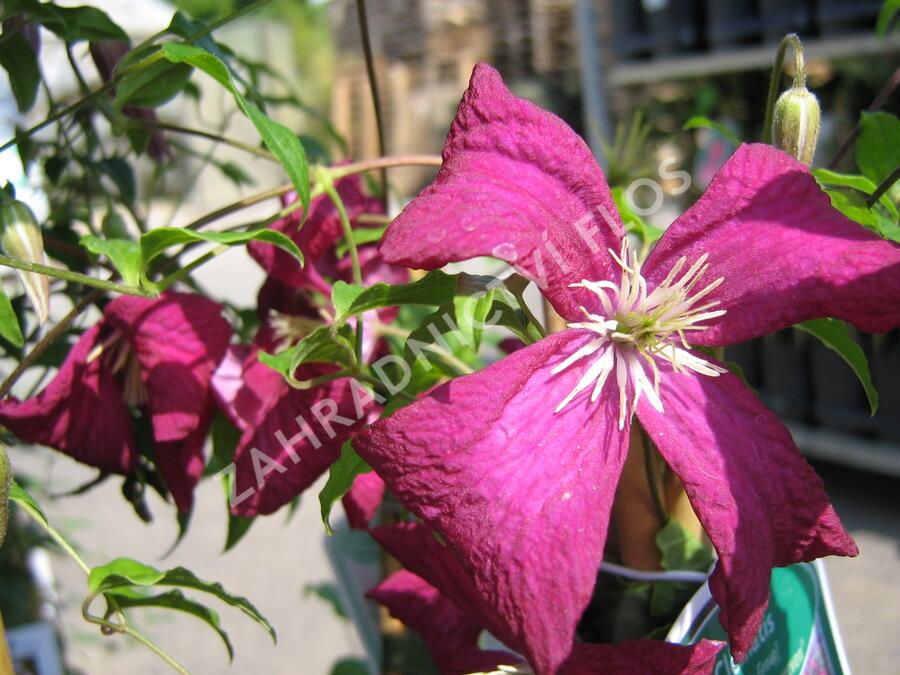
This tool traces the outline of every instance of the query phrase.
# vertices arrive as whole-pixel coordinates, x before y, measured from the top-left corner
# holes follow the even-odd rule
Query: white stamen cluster
[[[275,310],[270,310],[269,321],[278,344],[279,349],[288,348],[324,324],[322,320],[301,316],[282,313]]]
[[[574,388],[557,407],[555,412],[561,412],[573,399],[593,385],[591,403],[598,399],[608,379],[614,372],[619,399],[619,429],[623,428],[627,415],[634,413],[640,398],[643,394],[656,410],[664,412],[659,393],[659,370],[656,359],[663,358],[679,373],[687,369],[704,375],[717,376],[726,370],[691,353],[686,333],[707,329],[701,323],[726,314],[725,310],[714,310],[718,300],[698,304],[724,281],[723,276],[695,292],[698,283],[708,269],[707,254],[703,255],[681,275],[687,262],[685,257],[680,258],[663,281],[649,293],[636,253],[629,249],[626,238],[620,254],[609,251],[622,270],[621,282],[583,280],[571,286],[587,289],[598,297],[603,314],[592,313],[582,307],[586,321],[567,324],[570,328],[588,331],[597,335],[555,367],[552,374],[560,373],[581,360],[590,358],[592,362]],[[629,389],[632,393],[629,407]]]

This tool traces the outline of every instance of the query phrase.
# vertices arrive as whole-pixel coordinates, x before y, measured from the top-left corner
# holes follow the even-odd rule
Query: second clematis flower
[[[257,307],[261,323],[251,345],[233,345],[214,377],[213,388],[222,410],[242,433],[235,451],[235,485],[232,508],[237,515],[252,516],[272,513],[302,493],[339,457],[342,444],[376,412],[368,393],[346,376],[303,389],[292,388],[280,374],[258,360],[259,350],[273,353],[292,345],[329,322],[333,311],[330,305],[332,283],[337,280],[349,281],[352,274],[349,254],[339,252],[343,234],[337,209],[326,195],[313,200],[305,224],[296,213],[271,225],[292,238],[308,260],[304,267],[272,245],[254,242],[247,249],[269,276],[259,292]],[[363,528],[372,517],[384,488],[375,475],[358,478],[358,484],[345,500],[352,525]],[[337,180],[335,187],[345,205],[352,225],[358,228],[360,215],[384,213],[380,201],[364,194],[358,175]],[[408,278],[407,270],[384,264],[375,246],[367,245],[359,248],[364,282],[404,283]],[[302,381],[332,374],[338,367],[326,364],[304,364],[295,375]],[[380,347],[372,325],[367,323],[364,332],[363,358],[369,361]],[[396,312],[383,309],[372,321],[391,321]]]
[[[11,398],[0,401],[0,421],[23,441],[50,446],[84,463],[112,473],[129,474],[136,468],[139,454],[132,414],[147,415],[152,429],[152,447],[148,449],[180,511],[189,512],[193,501],[193,490],[204,469],[203,448],[213,409],[210,380],[228,345],[232,333],[219,305],[198,295],[170,292],[154,300],[124,295],[107,303],[101,320],[82,335],[52,381],[37,395],[21,402]]]
[[[576,625],[590,598],[603,553],[612,502],[626,454],[632,417],[637,417],[682,484],[719,557],[710,582],[735,659],[742,660],[753,641],[768,603],[771,568],[831,555],[856,555],[857,548],[840,523],[816,474],[798,451],[787,429],[750,389],[703,348],[734,344],[816,317],[837,317],[874,333],[900,324],[900,249],[835,212],[806,167],[768,145],[742,145],[718,173],[703,196],[670,227],[644,262],[631,252],[605,178],[584,142],[557,117],[511,94],[491,67],[478,65],[451,127],[439,175],[388,228],[381,250],[386,261],[426,270],[482,255],[503,259],[535,282],[569,328],[519,350],[479,372],[452,381],[362,433],[353,444],[403,504],[435,531],[472,581],[480,600],[496,610],[498,630],[538,673],[556,673],[572,654]]]

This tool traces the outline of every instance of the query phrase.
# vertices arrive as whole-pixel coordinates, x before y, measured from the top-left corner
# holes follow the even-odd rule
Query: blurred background
[[[700,193],[734,146],[710,129],[682,130],[687,119],[703,115],[751,142],[761,136],[767,85],[778,42],[786,32],[797,31],[805,43],[809,86],[820,98],[824,115],[815,165],[852,169],[852,151],[834,159],[840,145],[900,65],[900,36],[874,34],[881,0],[368,0],[366,4],[382,108],[385,149],[391,155],[437,153],[475,62],[494,64],[514,91],[559,114],[587,139],[613,185],[624,187],[642,177],[661,184],[663,199],[646,219],[664,228]],[[867,354],[881,398],[879,414],[871,418],[863,390],[841,359],[796,330],[738,347],[729,353],[769,405],[788,421],[802,450],[810,456],[862,553],[857,560],[827,560],[838,613],[851,664],[858,673],[900,673],[900,335],[855,336]],[[366,547],[360,540],[325,541],[313,488],[290,520],[282,514],[260,520],[236,549],[220,556],[226,526],[220,485],[206,480],[199,490],[195,526],[164,564],[182,564],[250,598],[280,631],[279,646],[226,610],[222,622],[242,627],[231,634],[238,655],[230,673],[355,673],[370,638],[354,629],[347,616],[366,612],[338,594],[329,546]],[[301,134],[312,160],[329,163],[379,155],[378,134],[354,0],[280,1],[216,33],[258,73],[272,115]],[[166,667],[148,652],[99,635],[80,619],[84,577],[68,560],[46,556],[27,527],[19,533],[20,548],[0,552],[0,605],[9,628],[41,616],[61,623],[67,665],[76,672],[162,672]],[[157,519],[147,526],[119,499],[117,486],[107,483],[84,495],[50,499],[90,480],[92,472],[54,452],[12,449],[12,464],[30,479],[49,515],[94,563],[120,554],[152,562],[165,556],[178,534],[172,507],[157,500],[149,504]],[[283,180],[274,166],[201,138],[165,135],[175,159],[165,170],[149,161],[136,167],[137,209],[149,224],[180,224]],[[233,0],[96,0],[137,42],[167,26],[176,7],[195,19],[212,21],[242,6]],[[180,97],[157,112],[163,122],[205,128],[255,144],[257,135],[223,91],[199,75],[193,81],[203,96]],[[151,620],[143,627],[198,673],[227,672],[227,656],[191,618]],[[238,306],[252,307],[263,274],[239,248],[203,267],[197,277],[218,298]],[[81,95],[62,48],[45,32],[42,60],[49,89],[58,103],[72,102]],[[35,188],[52,167],[25,167],[12,152],[0,153],[0,169],[44,215],[57,206]],[[21,120],[8,85],[0,89],[0,130],[5,137],[44,118],[47,102]],[[391,171],[391,200],[400,206],[434,177],[429,168]],[[90,87],[101,81],[84,46],[74,52]],[[692,177],[688,191],[658,169],[664,160]],[[882,108],[897,113],[900,102],[895,94]],[[51,308],[56,319],[69,309],[62,304]],[[37,383],[22,381],[20,395]],[[648,197],[635,192],[637,209]]]

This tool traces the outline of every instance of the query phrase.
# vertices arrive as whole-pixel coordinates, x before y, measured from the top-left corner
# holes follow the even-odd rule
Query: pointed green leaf
[[[148,108],[155,108],[164,104],[179,94],[186,86],[194,70],[188,65],[161,60],[149,64],[133,71],[124,76],[117,85],[114,106],[119,112],[126,105]]]
[[[408,284],[392,285],[381,283],[366,288],[339,281],[333,287],[332,301],[336,312],[335,323],[340,325],[351,316],[376,308],[409,304],[438,305],[451,301],[456,293],[458,278],[465,275],[449,275],[437,269],[419,280]]]
[[[144,265],[141,247],[138,242],[125,239],[102,239],[93,235],[86,235],[79,241],[82,246],[93,253],[106,256],[128,285],[136,287],[140,285],[140,280]]]
[[[900,0],[885,0],[878,17],[876,25],[876,34],[881,37],[885,37],[890,27],[895,24],[895,20],[900,10]]]
[[[357,454],[353,448],[351,440],[347,440],[342,446],[340,458],[330,467],[328,480],[319,495],[322,519],[328,534],[333,534],[333,530],[330,525],[330,514],[334,504],[342,498],[350,489],[356,477],[372,470]]]
[[[837,353],[851,368],[864,388],[870,407],[873,416],[878,409],[878,394],[873,384],[867,358],[861,347],[850,336],[847,324],[836,319],[826,318],[804,322],[796,325],[795,328],[807,332],[821,341],[824,345]]]
[[[168,60],[175,63],[187,63],[207,73],[230,91],[239,107],[254,125],[268,148],[279,160],[294,186],[304,209],[308,209],[310,201],[310,187],[308,163],[305,151],[297,135],[284,126],[270,118],[253,103],[247,100],[238,90],[226,65],[213,54],[199,47],[175,43],[168,43],[163,46],[163,53]]]
[[[856,146],[855,160],[862,174],[877,185],[886,179],[897,167],[900,160],[900,120],[896,116],[886,112],[863,112],[860,121],[860,133]]]
[[[684,130],[703,128],[709,129],[717,133],[730,143],[736,148],[741,144],[740,138],[729,128],[723,124],[712,120],[707,117],[698,115],[690,118],[683,126]]]
[[[7,72],[9,83],[17,104],[19,111],[23,113],[31,109],[35,102],[41,78],[40,70],[34,50],[26,38],[18,32],[8,34],[4,31],[4,39],[0,44],[0,64]]]
[[[0,335],[11,343],[16,347],[21,349],[24,344],[24,338],[17,317],[11,303],[1,284],[0,286]]]
[[[202,580],[187,568],[179,567],[163,572],[150,566],[128,558],[118,558],[107,564],[93,568],[90,575],[88,584],[90,593],[95,595],[133,586],[172,586],[182,588],[188,588],[213,595],[224,603],[236,608],[265,628],[275,641],[276,637],[275,630],[269,623],[247,599],[227,592],[220,583]]]
[[[170,247],[195,242],[209,242],[229,246],[242,245],[252,241],[260,241],[273,244],[293,255],[302,266],[303,255],[295,243],[288,237],[280,232],[266,228],[237,232],[208,232],[169,227],[160,227],[152,230],[142,236],[141,243],[145,265],[149,265],[152,260]]]
[[[176,589],[155,595],[143,595],[129,589],[120,589],[110,594],[120,609],[146,608],[146,607],[179,611],[192,615],[202,620],[214,630],[221,638],[229,655],[231,661],[234,657],[234,650],[228,635],[222,627],[218,613],[202,604],[185,596],[180,590]]]
[[[9,495],[9,501],[18,503],[33,513],[42,520],[45,525],[49,525],[47,518],[33,497],[13,479]]]

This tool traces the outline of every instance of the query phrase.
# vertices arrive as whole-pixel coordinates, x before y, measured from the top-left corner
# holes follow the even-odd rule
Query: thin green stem
[[[138,288],[117,283],[112,281],[100,279],[72,271],[24,261],[16,258],[0,255],[0,265],[57,278],[76,283],[118,293],[143,297],[154,297],[153,293]]]
[[[186,135],[190,135],[216,141],[273,162],[278,162],[277,158],[271,153],[261,148],[230,138],[214,133],[167,123],[156,120],[148,119],[140,119],[130,118],[129,123]]]
[[[67,555],[73,559],[86,575],[90,575],[91,569],[73,548],[58,531],[53,528],[41,513],[36,510],[28,503],[24,501],[16,501],[16,504],[22,508],[36,523],[42,527]]]
[[[358,285],[362,285],[362,274],[358,248],[354,239],[352,226],[344,204],[334,185],[331,175],[325,170],[320,170],[316,172],[317,181],[337,209],[344,236],[351,258],[352,274],[353,282]],[[363,334],[363,323],[362,318],[358,316],[356,328],[356,355],[358,362],[362,362]]]
[[[165,290],[175,283],[189,275],[192,271],[228,250],[228,246],[220,245],[186,265],[173,272],[157,283],[157,287],[160,292]]]
[[[783,38],[779,46],[774,64],[769,86],[762,141],[770,144],[772,140],[772,130],[774,115],[774,109],[781,83],[785,53],[788,46],[793,48],[795,63],[794,86],[804,86],[806,79],[802,42],[796,34],[790,33]]]
[[[642,437],[645,468],[648,486],[656,512],[661,524],[665,524],[669,518],[660,493],[661,486],[657,476],[656,465],[656,461],[658,454],[654,444],[642,426],[640,430]]]

